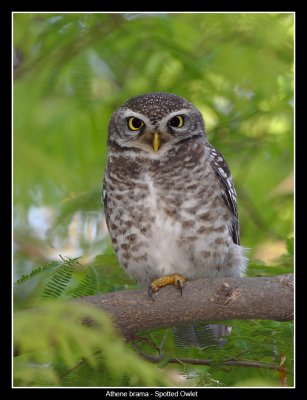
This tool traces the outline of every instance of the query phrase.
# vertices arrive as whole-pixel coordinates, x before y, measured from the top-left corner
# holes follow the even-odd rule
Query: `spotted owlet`
[[[246,262],[243,249],[240,245],[237,197],[231,174],[224,158],[207,140],[204,122],[201,114],[190,102],[176,95],[162,92],[156,92],[135,97],[129,100],[113,113],[110,122],[108,136],[108,157],[104,180],[103,198],[106,220],[113,246],[119,261],[130,275],[142,286],[149,286],[151,293],[167,283],[174,283],[181,289],[185,279],[190,280],[207,277],[238,276],[245,270]]]

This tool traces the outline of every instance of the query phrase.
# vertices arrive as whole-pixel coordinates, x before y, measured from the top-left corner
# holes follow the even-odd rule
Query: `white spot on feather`
[[[224,170],[220,167],[219,166],[218,170],[220,174],[223,178],[227,178],[227,175]]]

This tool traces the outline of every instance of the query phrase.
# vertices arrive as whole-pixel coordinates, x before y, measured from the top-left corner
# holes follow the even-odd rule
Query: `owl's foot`
[[[162,277],[155,280],[149,285],[148,290],[148,294],[150,298],[154,299],[152,295],[156,292],[162,287],[172,284],[173,284],[179,288],[182,297],[182,289],[186,280],[186,279],[183,275],[177,274],[173,274],[166,276]]]

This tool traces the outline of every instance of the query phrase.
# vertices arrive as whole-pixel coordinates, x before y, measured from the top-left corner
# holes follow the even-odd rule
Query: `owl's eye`
[[[144,124],[144,122],[143,121],[139,119],[134,117],[130,117],[128,120],[128,126],[130,130],[136,131],[140,129]]]
[[[184,122],[184,120],[182,116],[178,115],[174,117],[169,121],[170,126],[177,128],[179,128],[183,126]]]

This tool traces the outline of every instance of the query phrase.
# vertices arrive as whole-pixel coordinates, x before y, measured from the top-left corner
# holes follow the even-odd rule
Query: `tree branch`
[[[165,360],[169,363],[178,364],[203,365],[209,366],[216,364],[216,360],[204,359],[180,358],[173,358],[165,357],[163,354],[155,355],[144,353],[135,341],[133,341],[132,344],[134,348],[138,353],[141,357],[150,362],[154,363],[158,363]],[[243,360],[229,359],[227,360],[221,360],[217,363],[221,366],[236,367],[242,367],[272,369],[279,371],[283,373],[287,373],[290,371],[283,366],[284,360],[281,361],[279,365],[271,363],[254,361],[255,360]]]
[[[241,367],[261,368],[268,369],[273,369],[278,371],[282,370],[288,373],[288,370],[276,364],[274,364],[249,360],[221,360],[219,364],[220,366]],[[200,359],[182,358],[167,358],[167,363],[181,364],[200,365],[204,365],[208,366],[216,364],[217,362],[213,360]],[[160,356],[156,355],[152,355],[143,353],[141,354],[139,353],[144,359],[153,363],[157,363],[163,360],[164,358]]]
[[[186,282],[181,296],[179,290],[174,286],[168,286],[161,289],[155,294],[155,302],[149,297],[146,289],[142,289],[114,292],[101,295],[84,297],[73,301],[87,303],[106,311],[111,315],[115,323],[124,336],[132,337],[139,331],[152,328],[176,326],[194,323],[202,321],[213,321],[235,319],[266,319],[282,321],[288,321],[293,319],[294,300],[293,291],[293,273],[271,277],[241,278],[232,278],[202,279]]]

